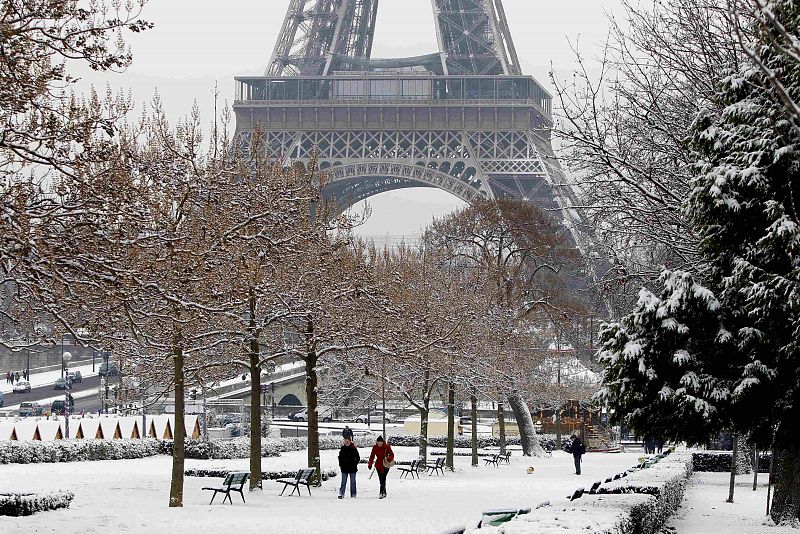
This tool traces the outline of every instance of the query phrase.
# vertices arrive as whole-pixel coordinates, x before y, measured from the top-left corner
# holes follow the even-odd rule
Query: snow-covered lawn
[[[557,451],[550,459],[511,457],[511,466],[471,468],[468,457],[456,457],[456,473],[447,473],[445,477],[423,476],[421,480],[400,480],[396,469],[390,473],[387,486],[388,498],[379,501],[377,475],[370,480],[365,465],[358,473],[358,499],[337,499],[338,480],[329,480],[320,488],[312,489],[313,495],[279,497],[281,484],[264,480],[264,492],[246,493],[247,504],[234,495],[234,505],[209,504],[210,492],[201,491],[201,487],[219,485],[220,479],[186,477],[183,509],[167,508],[171,459],[165,456],[135,460],[0,466],[0,491],[34,491],[42,489],[72,489],[76,495],[70,508],[18,518],[0,517],[0,532],[5,534],[38,532],[79,533],[119,532],[189,534],[201,532],[318,533],[358,532],[405,533],[434,533],[479,519],[482,511],[499,507],[530,507],[544,500],[561,501],[577,487],[588,485],[635,463],[639,453],[613,454],[590,454],[586,456],[582,476],[574,476],[572,456]],[[300,451],[262,460],[264,470],[296,469],[305,465],[306,451]],[[187,460],[186,468],[213,467],[247,470],[248,460]],[[322,451],[322,467],[335,467],[337,451]],[[397,460],[412,459],[416,454],[416,448],[397,447]],[[528,466],[535,466],[535,474],[525,474]],[[361,449],[362,456],[368,455],[368,450]]]
[[[734,498],[734,503],[725,502],[728,496],[730,477],[729,473],[698,472],[692,475],[681,506],[668,524],[676,534],[707,534],[711,532],[730,534],[798,534],[800,530],[789,527],[776,527],[765,515],[766,509],[767,475],[760,472],[757,492],[752,491],[752,474],[737,476]]]

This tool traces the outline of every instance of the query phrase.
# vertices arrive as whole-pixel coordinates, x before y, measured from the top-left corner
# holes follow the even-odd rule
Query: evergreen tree
[[[776,456],[776,488],[771,514],[776,523],[800,518],[800,380],[800,131],[796,102],[800,102],[800,55],[794,33],[800,26],[800,4],[790,0],[777,0],[758,6],[751,41],[743,49],[749,59],[735,72],[724,78],[710,110],[697,115],[689,137],[697,159],[693,191],[685,206],[694,231],[700,238],[700,261],[695,276],[702,286],[687,274],[665,272],[660,298],[643,289],[635,311],[617,324],[605,325],[601,335],[605,385],[600,395],[617,413],[617,418],[641,434],[661,433],[696,443],[727,426],[745,434],[761,448],[771,448]]]
[[[724,312],[723,323],[734,334],[736,367],[731,412],[736,428],[751,432],[751,440],[763,447],[773,447],[777,461],[777,482],[772,517],[777,522],[797,518],[800,511],[800,385],[800,218],[800,159],[798,130],[792,126],[792,112],[775,92],[774,79],[779,79],[791,98],[800,97],[800,75],[796,61],[775,45],[782,39],[774,24],[759,25],[752,60],[738,72],[725,78],[719,93],[721,112],[700,114],[691,133],[698,155],[698,174],[687,210],[701,238],[704,277],[717,294]],[[782,0],[770,3],[768,9],[786,29],[800,26],[800,4]]]
[[[603,387],[597,396],[614,408],[616,421],[635,431],[637,435],[697,443],[706,441],[710,435],[729,424],[728,403],[730,394],[728,374],[732,335],[722,327],[719,315],[720,304],[713,294],[687,273],[665,271],[662,276],[663,289],[659,297],[645,289],[641,289],[635,311],[618,323],[605,324],[601,331],[600,361],[604,366]]]

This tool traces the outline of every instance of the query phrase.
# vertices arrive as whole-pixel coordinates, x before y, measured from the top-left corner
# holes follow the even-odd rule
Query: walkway
[[[799,530],[788,527],[775,527],[769,518],[765,517],[766,508],[767,474],[760,473],[757,491],[752,491],[752,474],[738,476],[735,489],[734,503],[725,502],[728,496],[730,475],[726,473],[697,472],[692,475],[681,506],[663,533],[688,534],[708,534],[712,532],[730,534],[798,534]]]

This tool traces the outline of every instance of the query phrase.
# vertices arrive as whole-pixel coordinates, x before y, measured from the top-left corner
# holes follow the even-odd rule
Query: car
[[[104,362],[99,366],[98,375],[102,377],[103,376],[115,376],[119,375],[119,370],[116,363],[112,362],[108,363]]]
[[[67,386],[68,382],[66,378],[61,377],[56,380],[53,385],[53,389],[60,390],[58,389],[63,390],[67,388]]]
[[[324,407],[317,407],[317,413],[321,415],[319,415],[319,420],[326,422],[330,422],[334,421],[334,415],[332,409]],[[308,409],[306,408],[292,415],[292,421],[302,422],[306,422],[308,419]]]
[[[20,416],[23,417],[42,415],[43,409],[41,405],[37,402],[22,402],[18,410]]]
[[[62,414],[65,410],[65,401],[60,399],[55,400],[51,403],[50,412],[52,414]]]
[[[12,393],[16,394],[17,393],[27,393],[31,391],[31,387],[30,383],[26,380],[20,380],[14,384],[13,388]]]
[[[71,381],[73,383],[78,383],[82,382],[82,375],[80,371],[73,371],[75,372],[70,372],[66,375]]]
[[[4,398],[2,392],[0,392],[0,407],[3,407],[4,405]]]
[[[355,422],[364,424],[381,423],[384,419],[384,413],[380,410],[375,410],[368,413],[370,414],[365,413],[360,415],[355,418]],[[385,415],[385,419],[388,424],[397,420],[397,416],[391,413],[387,412]]]

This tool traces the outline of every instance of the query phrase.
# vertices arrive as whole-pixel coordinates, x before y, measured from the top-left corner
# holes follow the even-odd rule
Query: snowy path
[[[338,481],[328,481],[311,496],[279,497],[280,484],[264,481],[264,491],[246,495],[247,505],[234,497],[234,505],[207,505],[211,495],[200,488],[220,483],[219,479],[186,477],[183,509],[167,508],[171,459],[165,456],[135,460],[52,464],[0,465],[0,490],[74,489],[76,496],[70,508],[18,518],[0,517],[0,531],[5,534],[38,532],[81,533],[121,532],[187,534],[222,531],[297,534],[353,532],[378,532],[382,534],[433,533],[479,519],[481,511],[497,507],[533,506],[544,500],[562,500],[577,487],[585,485],[635,463],[637,454],[591,454],[586,457],[583,477],[574,476],[571,456],[558,452],[550,459],[525,459],[512,456],[511,466],[471,468],[468,457],[456,457],[456,473],[440,477],[423,476],[421,480],[399,480],[396,469],[389,475],[387,500],[377,500],[378,476],[369,481],[366,467],[359,468],[359,498],[336,500]],[[263,469],[297,469],[305,464],[305,450],[263,460]],[[211,466],[247,470],[248,459],[240,460],[188,460],[186,467]],[[335,467],[337,451],[322,451],[323,467]],[[412,459],[416,449],[397,447],[397,459]],[[531,465],[536,467],[535,475],[527,475],[524,470]]]
[[[752,475],[739,475],[737,479],[733,503],[725,502],[728,496],[730,475],[726,473],[697,472],[692,475],[681,506],[669,523],[670,530],[665,531],[677,534],[707,534],[711,532],[734,534],[798,534],[799,530],[788,527],[776,527],[764,515],[766,510],[767,474],[759,473],[759,482],[757,491],[752,491]]]

